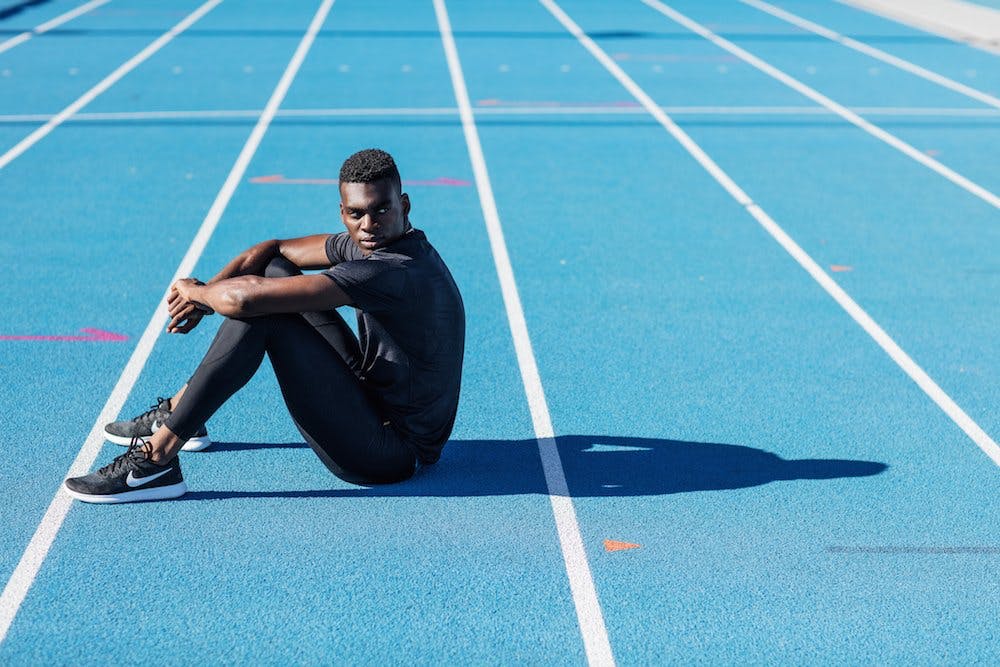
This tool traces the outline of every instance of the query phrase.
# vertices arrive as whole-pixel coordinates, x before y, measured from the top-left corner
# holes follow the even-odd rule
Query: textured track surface
[[[573,506],[612,652],[619,663],[992,663],[998,658],[998,467],[540,3],[450,1],[447,9]],[[460,417],[441,462],[399,486],[360,489],[331,477],[295,432],[267,367],[208,423],[216,447],[181,457],[190,492],[179,501],[112,507],[73,505],[41,565],[0,646],[3,664],[208,663],[582,663],[587,658],[439,27],[432,2],[337,0],[281,105],[283,110],[270,126],[193,272],[203,279],[255,240],[340,230],[334,179],[344,156],[373,145],[394,153],[413,202],[413,217],[448,261],[466,300],[468,341]],[[0,574],[10,579],[265,105],[318,8],[320,0],[226,0],[82,110],[95,116],[69,120],[0,171],[0,259],[8,268],[0,301],[5,316],[0,335]],[[999,434],[1000,211],[639,1],[566,0],[558,5],[762,208],[991,436]],[[995,193],[999,193],[1000,112],[740,3],[678,0],[670,6]],[[6,151],[201,4],[193,0],[116,0],[0,54],[0,151]],[[1000,94],[1000,58],[832,2],[784,0],[772,4],[995,96]],[[218,325],[210,319],[188,337],[160,335],[121,411],[132,416],[185,381]],[[0,42],[69,10],[79,2],[32,3],[0,20]],[[84,328],[127,336],[85,340]],[[95,466],[122,452],[107,443]]]

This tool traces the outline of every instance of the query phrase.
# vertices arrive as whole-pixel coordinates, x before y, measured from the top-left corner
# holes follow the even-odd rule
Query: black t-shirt
[[[329,237],[325,250],[334,267],[324,271],[351,299],[357,310],[359,340],[363,358],[359,375],[362,382],[377,398],[387,419],[401,436],[415,448],[418,458],[425,463],[435,463],[451,432],[457,410],[464,350],[465,316],[461,296],[448,268],[421,230],[413,229],[398,240],[366,256],[346,232]]]

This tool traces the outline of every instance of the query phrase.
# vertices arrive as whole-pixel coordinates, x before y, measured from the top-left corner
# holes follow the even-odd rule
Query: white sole
[[[188,440],[182,447],[182,451],[201,451],[207,448],[212,444],[212,440],[207,436],[194,437]],[[122,436],[113,435],[105,431],[105,439],[109,442],[123,446],[129,446],[132,439]]]
[[[145,489],[139,489],[111,495],[95,495],[81,493],[63,486],[64,490],[73,497],[84,502],[100,504],[107,504],[163,500],[172,499],[182,496],[187,490],[186,484],[183,480],[176,484]]]

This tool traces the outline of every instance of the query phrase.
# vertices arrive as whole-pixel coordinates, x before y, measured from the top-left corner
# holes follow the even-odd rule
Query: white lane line
[[[7,51],[21,43],[25,42],[35,35],[40,35],[100,6],[110,2],[110,0],[91,0],[91,1],[79,6],[37,26],[32,30],[23,32],[1,43],[0,44],[0,53]]]
[[[768,75],[832,111],[865,132],[889,145],[996,208],[1000,208],[1000,197],[958,173],[888,132],[866,120],[857,114],[731,42],[717,35],[704,26],[671,8],[658,0],[642,0],[643,3],[732,54]]]
[[[170,282],[191,275],[198,261],[245,172],[333,4],[335,0],[323,0],[246,142]],[[0,597],[0,643],[2,643],[30,587],[34,581],[71,506],[72,500],[61,484]],[[67,472],[66,477],[84,475],[91,468],[104,442],[103,426],[117,417],[145,364],[164,326],[167,316],[165,291],[141,338],[76,458]]]
[[[961,83],[874,47],[836,32],[819,24],[808,20],[762,0],[739,0],[744,3],[803,29],[809,31],[854,50],[874,58],[948,89],[993,107],[1000,109],[1000,99],[994,96]]]
[[[43,138],[59,125],[117,82],[132,70],[155,53],[219,4],[223,0],[209,0],[177,24],[119,67],[97,84],[43,125],[35,130],[0,157],[0,169],[2,169],[32,146]]]
[[[356,116],[433,115],[454,115],[458,114],[458,109],[450,107],[401,107],[397,108],[330,108],[308,109],[291,109],[285,110],[278,116],[285,117],[323,117]]]
[[[893,21],[905,24],[923,31],[939,35],[994,54],[1000,54],[1000,13],[986,6],[965,2],[950,2],[946,0],[836,0],[855,9],[876,14]]]
[[[589,665],[614,665],[614,660],[595,586],[556,443],[555,436],[502,229],[458,54],[444,0],[434,0],[435,10],[471,162],[520,370],[529,407],[571,591]]]
[[[192,110],[113,112],[79,112],[64,122],[95,122],[176,120],[247,119],[260,117],[261,109],[233,110]],[[459,116],[459,108],[439,107],[400,107],[396,108],[376,108],[282,109],[277,114],[278,118],[395,117],[420,116]],[[646,115],[646,110],[637,104],[633,106],[612,105],[564,106],[493,106],[473,108],[473,113],[478,116],[499,115]],[[674,115],[778,115],[831,116],[836,114],[826,108],[815,106],[662,106],[664,112]],[[952,107],[851,107],[854,112],[867,115],[914,117],[1000,117],[1000,109]],[[55,116],[49,114],[0,114],[0,124],[9,123],[45,122]]]
[[[732,179],[701,147],[658,107],[649,95],[640,87],[552,0],[539,0],[580,42],[642,105],[727,192],[757,221],[875,341],[912,380],[939,406],[996,465],[1000,466],[1000,446],[945,393],[930,377],[815,261],[758,205]]]
[[[662,106],[665,112],[677,115],[836,115],[831,111],[822,107],[812,106]],[[489,107],[478,107],[473,110],[476,115],[513,115],[524,114],[528,115],[549,114],[585,115],[592,114],[646,114],[645,110],[639,105],[633,106],[610,105],[604,106],[569,106],[562,107],[545,106]],[[1000,115],[1000,110],[957,107],[854,107],[854,112],[872,115],[898,116],[977,117],[995,117]]]
[[[66,122],[84,122],[134,120],[234,119],[257,118],[262,113],[260,109],[214,110],[132,111],[126,112],[79,112]],[[438,108],[432,107],[414,108],[401,107],[397,108],[341,108],[319,109],[288,109],[279,111],[276,117],[283,118],[305,117],[381,116],[458,115],[458,108]],[[14,114],[0,116],[0,122],[41,122],[54,117],[46,114]]]

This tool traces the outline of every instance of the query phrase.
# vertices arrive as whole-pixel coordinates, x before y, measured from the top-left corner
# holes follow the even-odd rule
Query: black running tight
[[[259,368],[265,353],[269,356],[286,405],[298,429],[316,454],[333,473],[349,482],[367,484],[396,482],[411,477],[416,467],[416,456],[380,415],[375,402],[363,387],[354,370],[360,363],[361,354],[354,334],[336,311],[272,315],[242,319],[225,319],[205,357],[189,381],[186,391],[166,422],[166,426],[181,438],[188,439],[231,396],[246,384]],[[298,268],[282,256],[269,262],[265,277],[282,277],[301,274]]]

